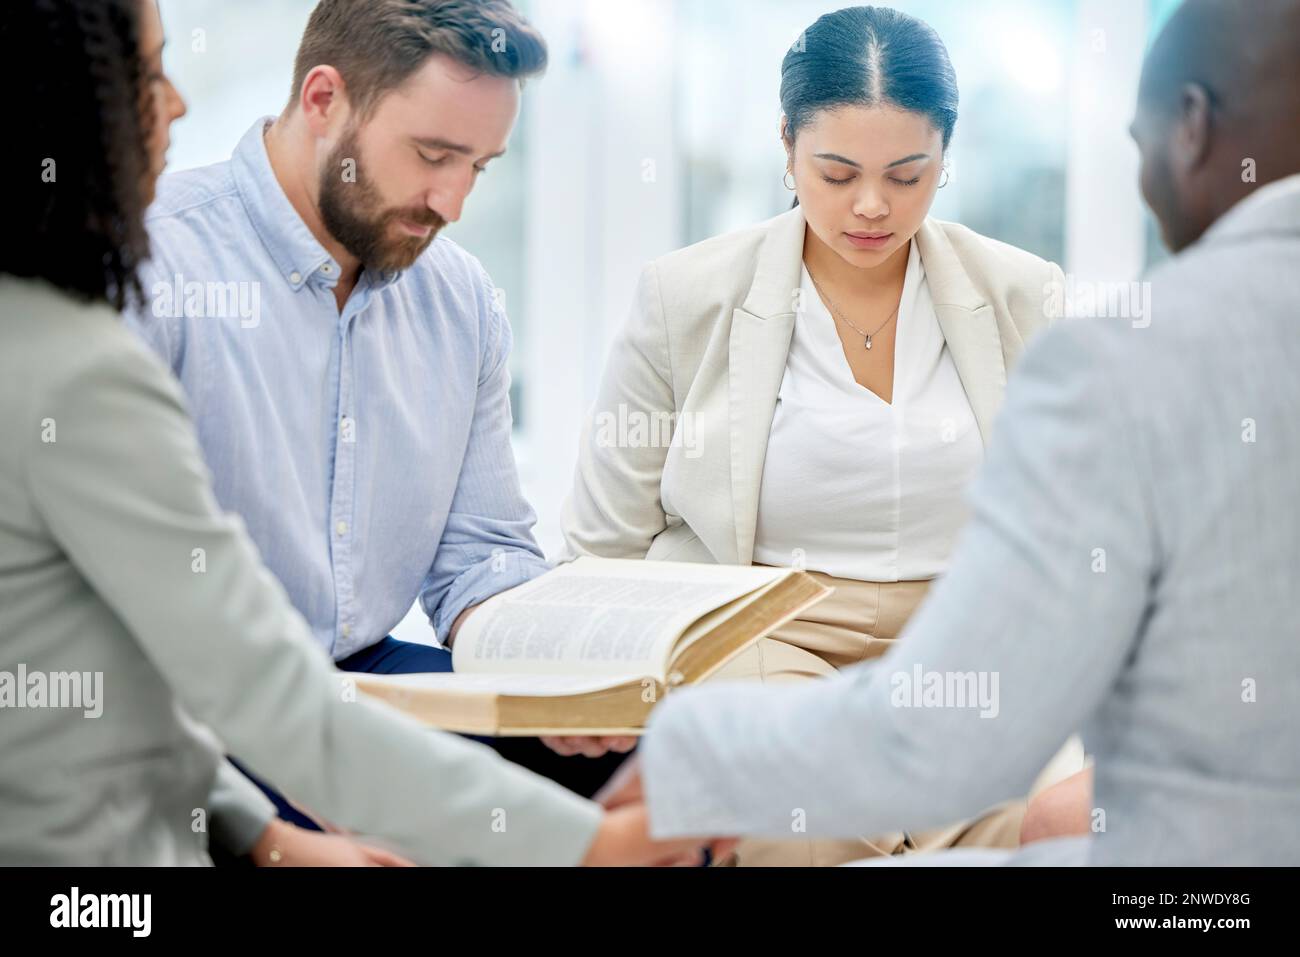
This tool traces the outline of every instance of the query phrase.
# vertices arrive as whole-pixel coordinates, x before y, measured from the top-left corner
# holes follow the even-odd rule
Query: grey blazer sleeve
[[[211,839],[236,857],[248,854],[267,826],[276,816],[275,806],[262,791],[228,762],[221,761],[208,803]]]
[[[239,520],[220,511],[177,385],[157,362],[123,330],[119,346],[67,365],[41,402],[58,421],[58,441],[30,458],[30,493],[52,535],[91,586],[127,626],[187,713],[213,730],[231,753],[293,797],[344,828],[380,838],[422,864],[574,864],[582,859],[599,823],[600,809],[555,784],[508,764],[482,745],[423,728],[384,706],[340,693],[340,681],[281,587],[261,563]]]
[[[655,712],[641,750],[653,834],[758,834],[785,836],[801,825],[809,835],[841,836],[941,825],[1027,791],[1035,775],[1110,689],[1134,643],[1145,611],[1157,553],[1141,448],[1122,412],[1125,400],[1108,373],[1115,357],[1092,322],[1057,325],[1032,347],[1012,384],[982,472],[972,490],[973,515],[946,575],[886,657],[824,681],[783,688],[715,685],[674,692]],[[925,689],[934,674],[947,690],[932,698]]]

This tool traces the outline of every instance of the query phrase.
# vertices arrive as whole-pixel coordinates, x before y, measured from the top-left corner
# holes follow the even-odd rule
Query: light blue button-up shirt
[[[441,641],[462,609],[534,577],[548,568],[531,532],[536,517],[521,494],[510,442],[509,372],[510,328],[490,280],[478,261],[445,238],[439,237],[414,266],[402,273],[364,273],[340,315],[333,290],[341,270],[293,208],[274,176],[262,137],[267,120],[258,120],[228,162],[165,177],[147,219],[154,257],[142,273],[146,304],[128,320],[167,362],[184,386],[221,506],[242,516],[267,565],[278,577],[322,644],[337,661],[384,638],[419,598]],[[197,554],[177,557],[193,564],[196,573],[222,574]]]

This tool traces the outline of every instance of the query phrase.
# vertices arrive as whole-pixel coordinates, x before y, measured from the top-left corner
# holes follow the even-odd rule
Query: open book
[[[500,736],[640,734],[652,708],[671,687],[702,681],[738,653],[832,592],[803,571],[766,567],[744,567],[583,557],[490,599],[463,621],[453,647],[454,674],[345,675],[359,690],[382,699],[427,724],[451,731]]]

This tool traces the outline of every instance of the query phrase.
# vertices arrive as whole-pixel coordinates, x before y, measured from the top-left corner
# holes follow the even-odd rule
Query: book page
[[[684,628],[704,614],[785,574],[779,569],[582,558],[496,597],[464,621],[452,653],[456,672],[518,673],[623,677],[648,676],[663,680],[670,647]]]
[[[409,673],[386,675],[347,675],[358,680],[359,687],[379,684],[414,690],[478,694],[482,693],[539,696],[556,696],[575,695],[599,690],[625,682],[602,677],[560,675],[504,674]],[[641,680],[636,676],[628,675],[626,682]]]

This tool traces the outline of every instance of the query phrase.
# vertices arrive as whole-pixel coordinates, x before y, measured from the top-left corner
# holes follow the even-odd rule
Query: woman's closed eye
[[[894,177],[888,177],[889,181],[900,186],[914,186],[918,184],[921,178],[919,174],[910,180],[905,180]],[[825,182],[832,185],[844,185],[852,181],[855,177],[851,176],[843,179],[838,179],[822,173],[822,177]]]

